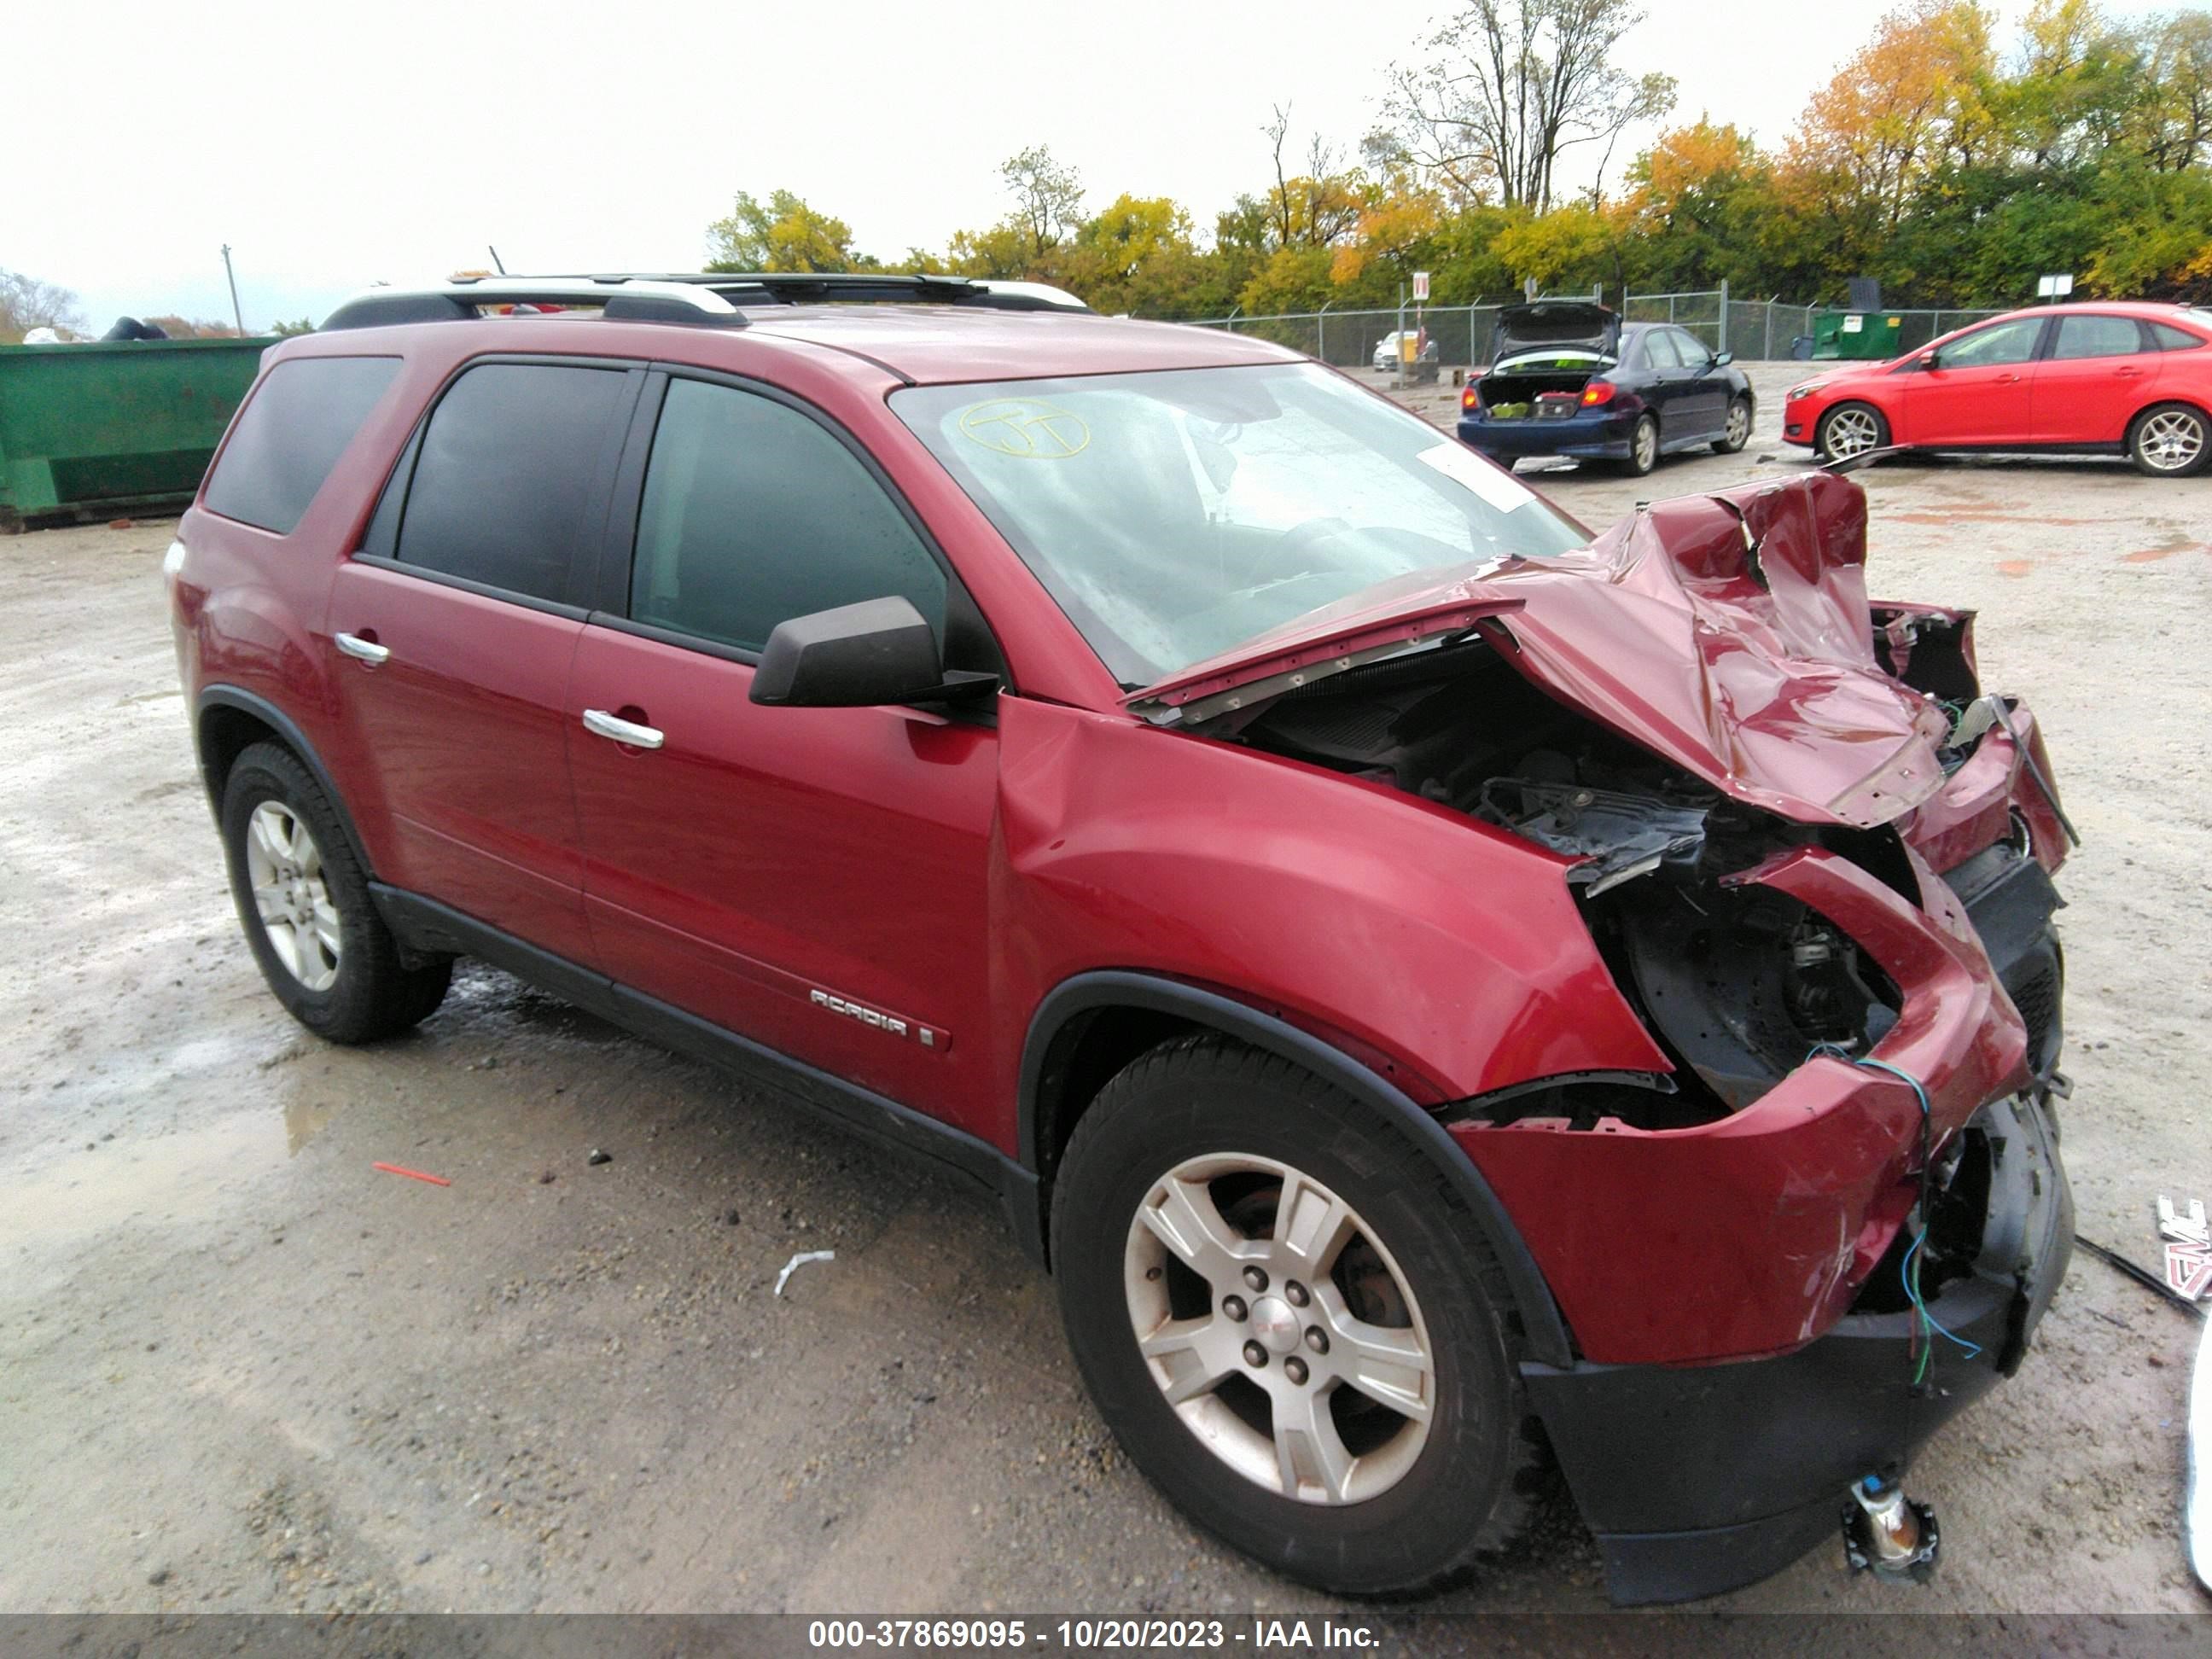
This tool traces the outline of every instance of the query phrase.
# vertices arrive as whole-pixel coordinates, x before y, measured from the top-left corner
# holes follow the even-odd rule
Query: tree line
[[[2192,9],[2122,21],[2088,0],[2036,0],[2014,42],[2000,45],[1995,11],[1972,0],[1911,0],[1883,17],[1773,146],[1706,113],[1668,127],[1610,178],[1624,134],[1676,118],[1674,83],[1618,63],[1622,38],[1643,17],[1635,0],[1473,0],[1432,27],[1413,64],[1391,70],[1376,128],[1352,149],[1296,129],[1290,107],[1277,105],[1260,130],[1261,176],[1205,229],[1181,202],[1123,192],[1095,213],[1079,173],[1038,145],[1002,165],[1010,210],[999,222],[890,259],[859,251],[848,223],[785,190],[737,196],[732,214],[708,227],[709,269],[933,272],[1055,283],[1106,312],[1176,319],[1392,305],[1410,272],[1428,270],[1437,303],[1499,298],[1522,289],[1731,290],[1811,301],[1838,300],[1850,276],[1877,277],[1890,304],[1981,307],[2027,302],[2041,273],[2072,273],[2081,293],[2212,300],[2212,13]],[[1565,191],[1560,178],[1588,173],[1589,185]]]

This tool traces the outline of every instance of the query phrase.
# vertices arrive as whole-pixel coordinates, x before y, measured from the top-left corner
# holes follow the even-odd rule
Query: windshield
[[[890,404],[1005,536],[1125,687],[1146,685],[1381,583],[1428,571],[1442,581],[1513,556],[1550,556],[1584,544],[1585,534],[1516,481],[1426,423],[1315,364],[1288,364],[905,388]]]

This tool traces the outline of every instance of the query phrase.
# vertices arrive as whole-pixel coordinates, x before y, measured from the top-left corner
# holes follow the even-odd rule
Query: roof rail
[[[328,331],[474,318],[489,304],[599,307],[605,319],[744,327],[747,320],[738,307],[825,303],[918,303],[1012,311],[1048,311],[1090,314],[1090,309],[1078,296],[1046,284],[935,275],[898,275],[871,272],[615,273],[462,277],[422,288],[370,289],[342,304],[321,325]]]
[[[598,306],[607,319],[685,323],[743,327],[746,319],[720,292],[667,278],[561,277],[462,278],[418,289],[372,289],[340,305],[321,325],[321,331],[475,318],[486,305]]]
[[[1048,310],[1088,313],[1090,307],[1073,294],[1048,284],[976,278],[945,274],[902,274],[860,271],[837,272],[662,273],[641,279],[711,288],[739,305],[823,303],[922,303],[1017,311]]]

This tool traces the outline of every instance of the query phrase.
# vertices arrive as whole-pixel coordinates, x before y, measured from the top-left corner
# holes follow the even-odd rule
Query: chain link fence
[[[1378,351],[1400,328],[1400,313],[1395,310],[1330,310],[1314,313],[1206,319],[1188,325],[1267,338],[1329,364],[1347,369],[1373,368]],[[1445,370],[1490,362],[1500,304],[1478,304],[1455,307],[1429,306],[1420,312],[1409,306],[1403,315],[1407,331],[1423,327],[1437,350],[1433,361]],[[1392,356],[1386,351],[1383,361],[1387,368]]]
[[[1717,351],[1730,350],[1739,361],[1779,362],[1808,353],[1815,315],[1841,307],[1733,298],[1722,290],[1624,295],[1620,307],[1625,321],[1676,324]],[[1373,369],[1378,350],[1401,326],[1397,310],[1325,310],[1320,312],[1206,319],[1188,324],[1265,338],[1339,368]],[[1406,328],[1425,327],[1443,371],[1488,364],[1492,359],[1498,315],[1505,302],[1479,302],[1463,306],[1428,306],[1420,314],[1410,305],[1403,313]],[[1954,330],[1999,313],[1994,309],[1887,307],[1881,314],[1901,318],[1900,352],[1910,352]]]
[[[1673,323],[1701,340],[1712,350],[1728,350],[1742,361],[1783,361],[1809,352],[1814,316],[1844,307],[1783,302],[1778,299],[1735,300],[1724,288],[1717,290],[1660,294],[1630,294],[1623,297],[1622,313],[1626,321]],[[1999,313],[1996,309],[1883,307],[1881,315],[1900,318],[1899,353],[1912,351],[1944,334]]]

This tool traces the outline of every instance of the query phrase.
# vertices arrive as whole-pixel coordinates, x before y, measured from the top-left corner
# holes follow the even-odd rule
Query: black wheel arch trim
[[[1022,1168],[1041,1176],[1039,1133],[1044,1104],[1044,1075],[1054,1043],[1077,1016],[1106,1009],[1132,1009],[1179,1017],[1286,1059],[1366,1104],[1430,1156],[1477,1218],[1503,1268],[1522,1322],[1530,1359],[1549,1365],[1571,1365],[1574,1349],[1562,1316],[1538,1267],[1502,1202],[1442,1124],[1389,1081],[1320,1038],[1231,998],[1152,974],[1109,969],[1082,973],[1060,983],[1040,1001],[1031,1018],[1023,1051],[1019,1077],[1018,1159]],[[1039,1179],[1039,1200],[1048,1201],[1047,1185]]]
[[[200,740],[206,714],[213,708],[228,708],[246,714],[269,726],[308,770],[323,792],[366,878],[374,880],[374,867],[342,793],[312,742],[292,719],[260,696],[230,684],[214,684],[201,690],[193,714],[192,731],[196,759],[212,811],[221,819],[222,791]]]

